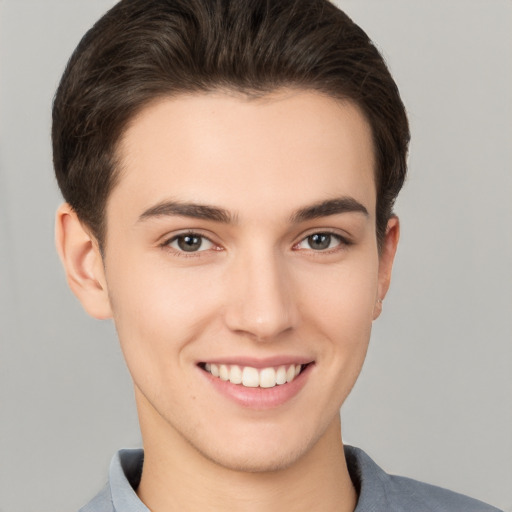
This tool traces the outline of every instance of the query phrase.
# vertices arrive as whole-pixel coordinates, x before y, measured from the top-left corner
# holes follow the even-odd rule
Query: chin
[[[267,452],[266,450],[257,449],[255,450],[248,450],[244,453],[203,453],[201,454],[215,464],[232,471],[250,473],[265,473],[281,471],[287,469],[300,459],[307,450],[297,449],[294,451]]]
[[[284,470],[292,466],[310,451],[316,440],[304,439],[304,433],[296,439],[292,436],[283,436],[281,432],[276,436],[265,437],[265,432],[259,432],[261,434],[249,436],[243,439],[232,439],[232,441],[221,446],[195,446],[196,450],[204,457],[217,465],[236,472],[259,473],[274,472]]]

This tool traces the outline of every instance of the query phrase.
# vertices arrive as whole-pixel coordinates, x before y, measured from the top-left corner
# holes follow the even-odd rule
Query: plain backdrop
[[[396,208],[402,220],[402,237],[391,290],[385,302],[383,316],[376,322],[366,366],[342,413],[345,441],[363,448],[387,471],[416,478],[473,496],[512,512],[512,3],[508,0],[348,0],[338,2],[369,34],[387,58],[409,112],[413,136],[410,154],[410,176]],[[53,217],[60,198],[52,172],[50,141],[50,113],[52,97],[67,60],[83,33],[114,2],[106,0],[0,0],[0,99],[0,512],[55,512],[76,510],[105,484],[110,457],[119,448],[141,445],[129,376],[124,366],[112,324],[88,318],[67,287],[53,244]]]

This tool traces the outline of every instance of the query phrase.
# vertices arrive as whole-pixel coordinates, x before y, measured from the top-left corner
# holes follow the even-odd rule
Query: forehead
[[[283,90],[257,98],[221,92],[194,94],[161,99],[142,110],[128,126],[119,144],[120,178],[112,193],[110,203],[124,202],[125,206],[141,211],[170,198],[218,205],[242,213],[279,205],[284,209],[347,194],[364,203],[373,216],[375,205],[374,154],[370,127],[357,107],[352,102],[342,102],[316,92]]]

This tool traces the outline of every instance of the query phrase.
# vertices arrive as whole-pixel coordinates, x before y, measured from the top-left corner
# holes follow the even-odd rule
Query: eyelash
[[[193,257],[198,257],[202,253],[212,249],[206,249],[195,251],[186,251],[171,247],[171,244],[185,237],[191,237],[201,239],[201,245],[206,241],[210,243],[215,251],[222,251],[223,249],[217,245],[208,237],[200,233],[193,231],[188,231],[173,236],[162,243],[161,247],[172,252],[175,256],[188,258]],[[311,248],[307,249],[303,249],[309,251],[313,254],[329,254],[337,252],[353,244],[351,241],[337,233],[327,230],[322,231],[315,231],[302,237],[300,241],[293,245],[293,248],[300,251],[301,249],[296,249],[299,245],[305,242],[310,238],[316,235],[324,235],[336,239],[338,243],[334,247],[321,250],[315,250]]]
[[[315,250],[311,248],[305,250],[309,251],[315,255],[320,255],[331,254],[339,251],[353,244],[353,242],[336,232],[331,231],[327,230],[323,230],[319,231],[315,231],[304,236],[301,239],[298,243],[293,246],[294,248],[305,242],[310,238],[316,235],[321,235],[328,236],[335,239],[338,242],[335,247],[328,248],[320,250]]]
[[[177,241],[180,239],[187,237],[199,238],[202,246],[205,240],[210,243],[216,249],[212,249],[218,251],[223,250],[211,240],[211,239],[204,235],[200,233],[193,231],[186,231],[173,236],[162,243],[161,247],[173,253],[175,256],[188,258],[193,257],[198,257],[204,252],[211,249],[206,249],[195,251],[186,251],[171,247],[172,243]]]

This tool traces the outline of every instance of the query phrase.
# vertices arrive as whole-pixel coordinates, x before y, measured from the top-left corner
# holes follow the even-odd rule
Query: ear
[[[373,317],[374,320],[378,318],[382,311],[382,303],[388,291],[390,284],[393,264],[399,240],[400,231],[399,218],[393,215],[389,220],[387,225],[386,232],[379,258],[378,285]]]
[[[56,247],[65,270],[68,285],[80,301],[85,310],[92,316],[98,319],[112,318],[112,314],[106,282],[102,258],[97,241],[84,227],[69,204],[65,203],[57,209],[56,220]]]

